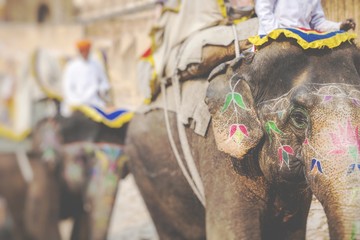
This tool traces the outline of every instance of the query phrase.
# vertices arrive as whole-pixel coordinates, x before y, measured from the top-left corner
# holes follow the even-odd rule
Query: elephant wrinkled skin
[[[213,124],[218,146],[234,157],[247,159],[246,153],[252,149],[254,144],[249,144],[255,139],[259,139],[259,160],[260,167],[267,181],[272,183],[280,189],[285,189],[292,185],[302,183],[309,185],[312,191],[323,205],[328,218],[331,239],[347,239],[359,237],[359,228],[360,212],[357,191],[360,180],[357,170],[359,161],[360,145],[358,128],[360,111],[359,106],[360,90],[359,85],[360,57],[359,50],[353,45],[347,43],[334,50],[302,50],[290,42],[274,42],[257,53],[250,64],[241,63],[240,68],[233,72],[229,68],[227,78],[217,77],[210,84],[207,101],[213,117]],[[241,103],[227,106],[219,95],[219,89],[241,97]],[[258,121],[261,132],[252,125]],[[291,213],[297,211],[290,206]],[[225,106],[222,110],[218,110],[221,105]],[[284,220],[292,216],[284,216]],[[247,90],[251,89],[252,94]],[[300,189],[296,190],[301,194]]]
[[[334,49],[322,49],[302,50],[293,40],[280,39],[264,47],[255,54],[226,63],[211,74],[206,100],[213,119],[206,138],[199,137],[187,128],[187,134],[194,158],[205,189],[206,209],[202,207],[183,177],[170,148],[164,123],[163,111],[158,110],[145,114],[139,114],[134,117],[128,128],[127,146],[132,172],[148,207],[161,239],[305,239],[306,222],[312,193],[318,198],[324,207],[328,220],[331,239],[360,239],[360,196],[358,187],[360,182],[360,138],[358,128],[360,124],[360,51],[354,44],[345,43]],[[170,115],[171,125],[175,132],[176,117]]]

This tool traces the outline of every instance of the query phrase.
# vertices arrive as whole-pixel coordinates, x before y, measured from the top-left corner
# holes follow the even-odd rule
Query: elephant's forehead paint
[[[326,129],[327,138],[332,141],[328,144],[329,148],[326,152],[318,153],[315,147],[311,146],[308,138],[303,145],[310,147],[314,150],[313,163],[310,167],[310,171],[319,173],[323,173],[323,166],[322,162],[335,155],[342,155],[355,162],[343,171],[350,173],[354,172],[357,168],[360,154],[360,146],[359,127],[352,123],[350,119],[358,119],[353,113],[344,112],[338,115],[343,118],[347,118],[346,122],[334,122],[329,129],[328,122],[324,121],[318,127]],[[261,108],[261,112],[267,120],[264,125],[265,130],[269,137],[271,143],[274,138],[278,146],[278,155],[280,166],[285,162],[288,167],[291,158],[291,154],[284,150],[284,138],[282,129],[277,126],[278,120],[282,118],[284,112],[292,108],[291,97],[298,92],[299,89],[295,88],[290,91],[279,98],[267,101],[260,104]],[[329,117],[333,111],[332,108],[338,108],[340,102],[343,104],[354,104],[356,108],[360,105],[360,95],[359,86],[348,85],[344,84],[308,84],[302,87],[302,90],[306,89],[305,93],[315,99],[318,99],[317,103],[321,105],[315,105],[312,107],[331,104],[329,105],[328,114],[325,114],[319,110],[318,114]]]
[[[290,91],[275,99],[267,100],[258,104],[258,106],[263,108],[262,111],[269,114],[277,113],[285,110],[291,106],[290,99],[294,96],[301,90],[307,94],[309,98],[312,96],[322,100],[323,103],[329,102],[333,100],[337,101],[342,98],[343,99],[348,99],[354,104],[360,107],[360,85],[336,84],[305,84],[298,87],[293,87]]]

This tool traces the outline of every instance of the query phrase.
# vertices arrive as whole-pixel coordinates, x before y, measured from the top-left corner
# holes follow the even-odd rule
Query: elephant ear
[[[206,102],[212,117],[212,125],[215,138],[218,149],[236,158],[241,159],[253,148],[257,145],[263,136],[263,132],[255,107],[254,101],[250,87],[247,82],[247,81],[239,77],[240,73],[234,73],[232,69],[235,63],[231,63],[231,65],[226,64],[214,70],[209,79],[210,83],[207,92]]]

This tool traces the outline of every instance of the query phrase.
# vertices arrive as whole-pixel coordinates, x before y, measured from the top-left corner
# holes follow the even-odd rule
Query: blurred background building
[[[90,38],[94,44],[94,49],[99,49],[107,54],[108,72],[113,88],[113,95],[114,103],[118,106],[136,106],[142,102],[136,87],[136,67],[137,61],[142,54],[150,45],[150,39],[148,35],[158,13],[156,6],[157,0],[0,0],[0,40],[0,71],[3,60],[7,58],[14,58],[18,62],[25,59],[36,48],[45,48],[57,57],[70,58],[76,54],[74,46],[75,41],[82,37]],[[358,24],[360,20],[360,0],[323,0],[324,9],[328,19],[339,21],[347,17],[354,17]],[[358,26],[356,32],[360,33]]]
[[[143,101],[137,90],[136,71],[137,61],[145,50],[150,46],[149,32],[156,16],[156,1],[151,0],[32,0],[0,0],[0,72],[6,71],[9,60],[16,68],[19,73],[36,49],[44,49],[57,59],[70,59],[76,55],[75,42],[79,39],[85,37],[91,39],[93,43],[93,50],[105,52],[109,77],[113,88],[112,96],[116,106],[134,108]]]
[[[43,23],[47,22],[56,23],[70,22],[73,18],[75,13],[74,5],[72,0],[2,0],[2,20],[9,21],[23,22],[32,23]]]

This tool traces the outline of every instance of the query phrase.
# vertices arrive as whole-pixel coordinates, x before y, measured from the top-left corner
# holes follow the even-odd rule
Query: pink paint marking
[[[237,130],[237,124],[233,124],[230,126],[229,137],[230,138],[234,135]]]
[[[293,148],[288,145],[284,145],[283,148],[284,151],[291,155],[294,155],[294,150],[292,149]]]
[[[325,96],[323,100],[324,102],[328,102],[328,101],[332,100],[333,97],[331,96]]]
[[[338,127],[334,132],[330,133],[330,137],[333,145],[333,149],[329,151],[329,154],[338,155],[342,155],[348,153],[349,148],[355,146],[358,151],[359,154],[360,152],[360,145],[359,132],[358,127],[353,127],[349,119],[346,124],[343,125],[339,124]]]
[[[229,138],[232,138],[234,134],[238,131],[239,131],[248,138],[249,134],[247,128],[244,124],[232,124],[230,127],[229,134]]]
[[[238,126],[241,132],[247,137],[249,136],[248,131],[246,126],[242,124],[238,124],[240,125]]]

